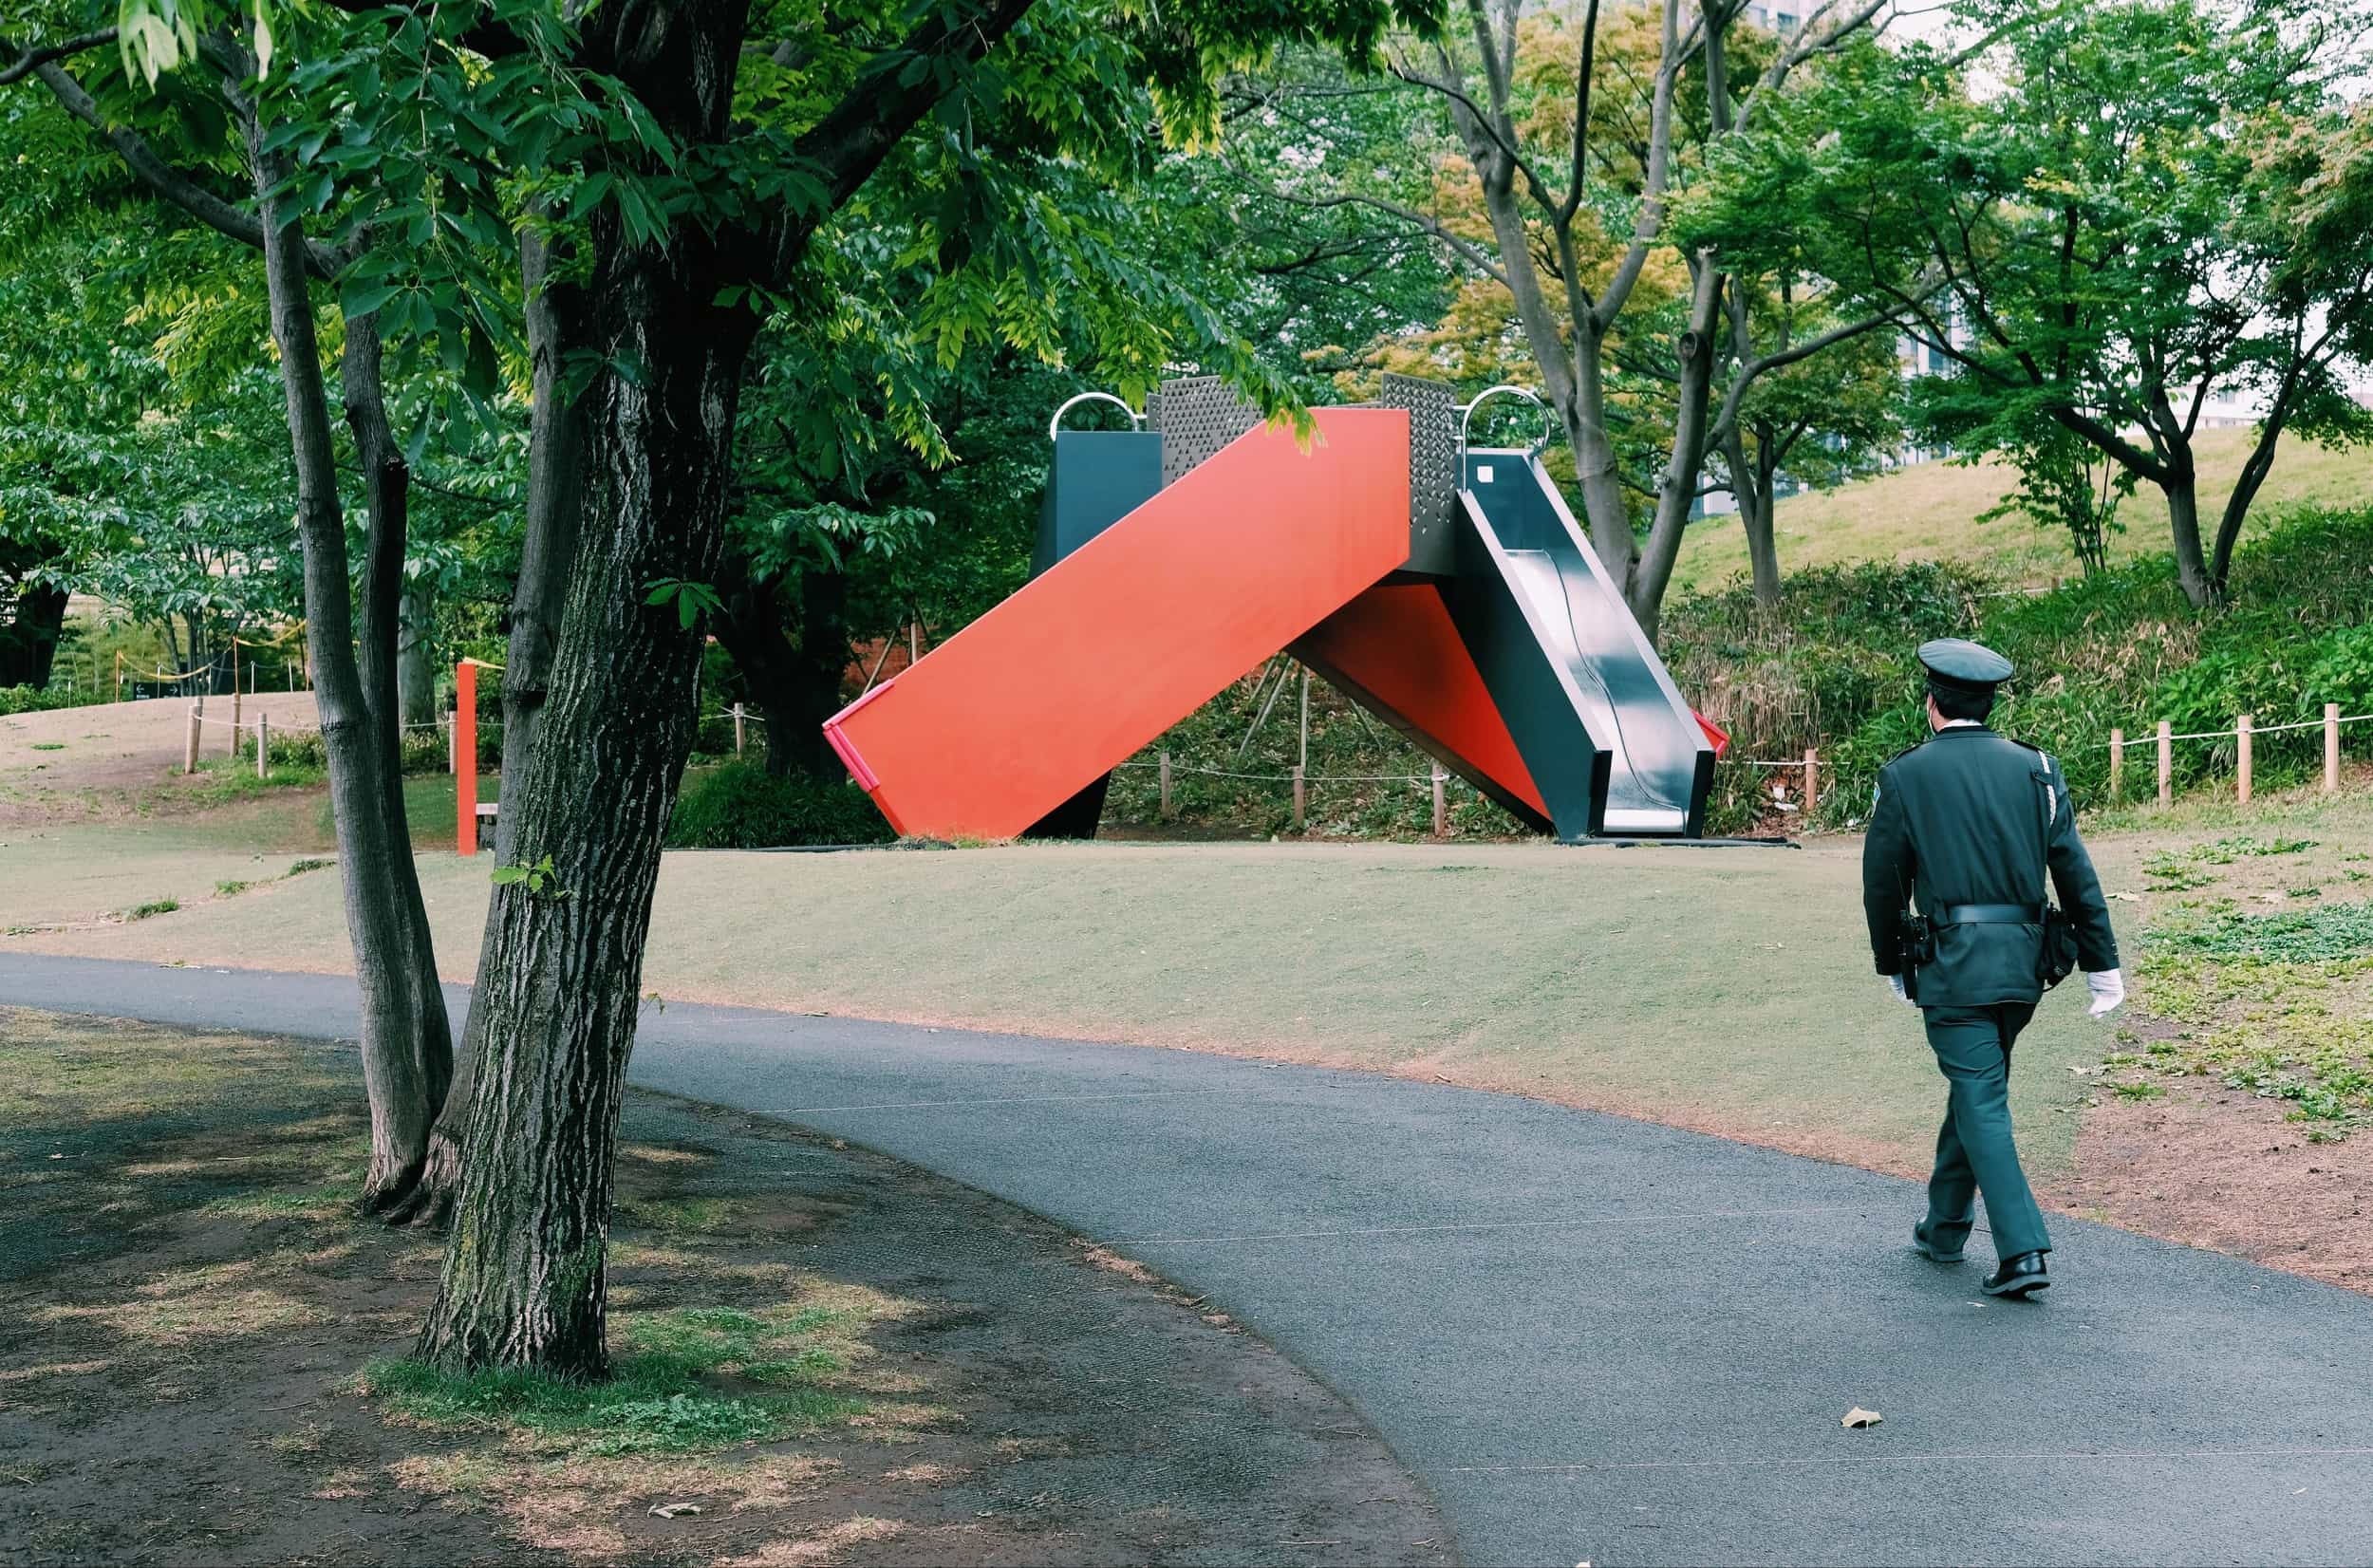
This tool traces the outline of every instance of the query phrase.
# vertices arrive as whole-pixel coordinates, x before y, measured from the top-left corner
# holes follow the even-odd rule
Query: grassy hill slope
[[[1782,502],[1777,513],[1778,552],[1784,573],[1814,567],[1937,560],[1967,564],[2006,581],[2046,586],[2081,570],[2061,534],[2016,515],[1987,524],[1972,520],[2015,488],[2015,474],[2007,464],[1990,461],[1965,466],[1937,461],[1895,471],[1831,491],[1803,495]],[[2286,437],[2254,507],[2246,539],[2281,513],[2303,504],[2346,510],[2373,503],[2373,465],[2364,452],[2332,451]],[[1681,550],[1672,585],[1674,594],[1718,589],[1748,569],[1744,535],[1735,517],[1710,519],[1691,528]],[[2256,433],[2249,428],[2205,431],[2197,440],[2203,528],[2213,531]],[[2113,561],[2169,549],[2166,508],[2158,491],[2144,484],[2120,509],[2125,530],[2110,545]]]

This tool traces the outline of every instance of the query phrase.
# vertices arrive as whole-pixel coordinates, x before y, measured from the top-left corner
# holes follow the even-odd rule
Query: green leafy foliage
[[[750,849],[888,842],[895,836],[865,793],[842,780],[817,780],[802,775],[773,776],[755,762],[730,762],[687,778],[668,829],[667,845],[678,848]]]

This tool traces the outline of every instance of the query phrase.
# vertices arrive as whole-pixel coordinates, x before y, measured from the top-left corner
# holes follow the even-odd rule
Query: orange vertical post
[[[454,741],[456,760],[458,854],[467,857],[476,852],[476,664],[465,659],[457,665]]]

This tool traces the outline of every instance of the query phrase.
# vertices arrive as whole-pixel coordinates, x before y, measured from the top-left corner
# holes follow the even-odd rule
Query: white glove
[[[1917,1007],[1918,1004],[1908,996],[1903,977],[1899,974],[1882,977],[1889,987],[1895,999],[1908,1006]]]
[[[2102,1017],[2123,1003],[2125,997],[2125,990],[2121,971],[2087,972],[2085,979],[2093,999],[2088,1009],[2088,1017]]]

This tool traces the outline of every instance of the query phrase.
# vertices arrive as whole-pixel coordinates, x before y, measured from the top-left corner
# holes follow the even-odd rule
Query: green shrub
[[[868,795],[846,780],[818,781],[803,775],[771,776],[756,762],[731,762],[687,779],[669,827],[667,844],[679,848],[745,849],[887,842],[895,836]]]
[[[64,693],[25,685],[0,687],[0,717],[52,709],[66,706],[67,702]]]

